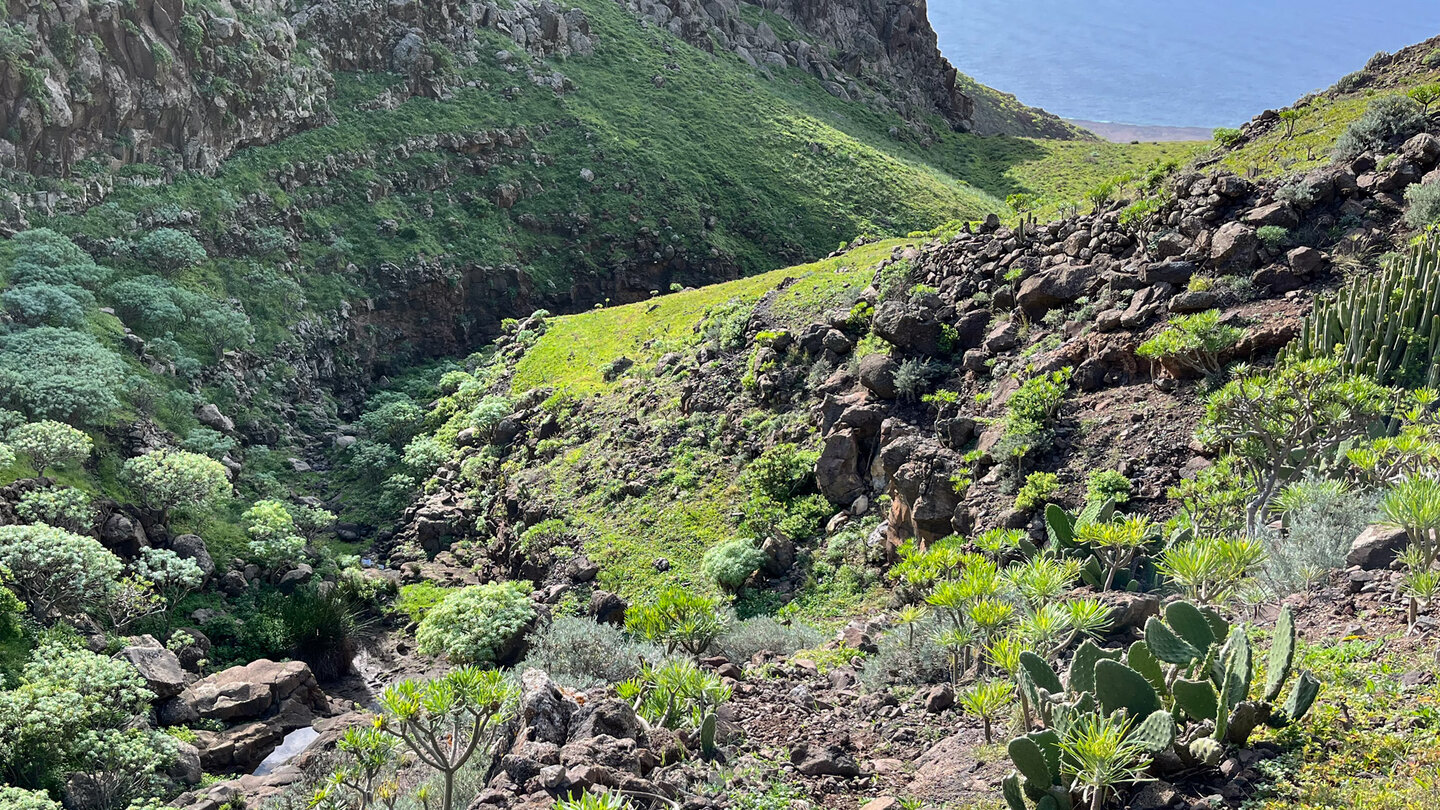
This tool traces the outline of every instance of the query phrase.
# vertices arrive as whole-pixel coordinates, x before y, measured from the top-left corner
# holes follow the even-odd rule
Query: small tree
[[[989,744],[993,742],[992,725],[1013,702],[1015,693],[1013,685],[1007,681],[997,680],[990,680],[975,684],[961,693],[959,701],[964,710],[980,719],[983,725],[985,742]]]
[[[82,431],[60,422],[48,419],[12,428],[6,438],[12,450],[27,456],[38,477],[43,477],[47,469],[75,460],[88,457],[93,449],[93,440]]]
[[[121,561],[95,539],[44,525],[0,526],[0,571],[5,572],[5,584],[28,603],[33,614],[44,621],[54,612],[72,612],[101,601],[110,585],[121,573]]]
[[[299,559],[304,553],[306,543],[286,505],[278,500],[260,500],[244,513],[243,517],[247,523],[247,531],[251,538],[248,545],[252,558],[265,565],[274,566]]]
[[[1421,106],[1422,114],[1428,115],[1428,107],[1440,99],[1440,83],[1427,83],[1410,89],[1406,94]]]
[[[1219,309],[1173,318],[1168,328],[1149,340],[1141,344],[1136,353],[1141,357],[1160,362],[1170,361],[1183,368],[1208,376],[1218,375],[1222,369],[1220,354],[1235,345],[1244,333],[1239,328],[1221,323],[1221,314]]]
[[[443,778],[442,810],[454,810],[454,776],[477,751],[488,751],[496,733],[514,714],[517,694],[500,671],[484,671],[471,667],[460,667],[437,679],[427,682],[403,681],[385,690],[379,702],[385,713],[381,728],[400,739],[420,761],[440,772]]]
[[[1279,112],[1279,117],[1284,126],[1284,138],[1287,139],[1294,137],[1296,123],[1303,117],[1303,110],[1299,109],[1286,109]]]
[[[1321,358],[1285,363],[1265,374],[1249,374],[1247,369],[1237,369],[1237,378],[1210,397],[1198,434],[1208,442],[1229,448],[1242,475],[1255,489],[1246,507],[1246,533],[1254,537],[1268,503],[1287,485],[1334,459],[1339,448],[1348,440],[1364,435],[1376,419],[1392,409],[1396,393],[1368,377],[1346,375],[1336,360]]]
[[[208,258],[205,248],[190,234],[171,228],[159,228],[143,237],[135,246],[135,254],[140,260],[165,275],[174,275],[199,265]]]
[[[184,451],[161,449],[127,460],[122,467],[123,475],[129,485],[134,488],[146,506],[159,512],[161,521],[166,523],[173,509],[183,507],[205,509],[231,489],[226,468],[218,462],[203,455]]]

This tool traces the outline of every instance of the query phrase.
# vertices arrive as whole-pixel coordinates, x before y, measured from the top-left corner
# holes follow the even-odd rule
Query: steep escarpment
[[[0,125],[0,166],[43,175],[69,175],[83,159],[95,158],[97,165],[84,169],[86,174],[115,164],[153,162],[177,169],[212,170],[238,147],[269,143],[326,120],[331,86],[323,59],[302,44],[280,3],[214,4],[198,11],[181,0],[142,0],[130,3],[102,3],[85,0],[34,4],[17,1],[8,3],[0,86]]]

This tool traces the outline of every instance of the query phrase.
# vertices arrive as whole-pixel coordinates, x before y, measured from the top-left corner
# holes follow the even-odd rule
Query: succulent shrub
[[[631,607],[626,616],[626,630],[643,639],[665,645],[668,655],[680,650],[697,657],[706,653],[731,624],[718,599],[693,592],[680,587],[673,587],[660,592],[653,603]]]
[[[1172,761],[1187,769],[1217,766],[1227,746],[1245,746],[1253,730],[1262,723],[1281,728],[1304,717],[1319,691],[1319,682],[1307,672],[1299,673],[1284,704],[1276,703],[1291,678],[1296,645],[1293,618],[1288,608],[1282,608],[1269,652],[1259,699],[1250,699],[1255,676],[1254,651],[1243,627],[1230,627],[1216,612],[1179,600],[1166,606],[1163,619],[1151,616],[1145,627],[1145,638],[1124,650],[1104,650],[1087,641],[1076,650],[1063,683],[1053,668],[1034,653],[1022,652],[1016,678],[1027,727],[1041,727],[1011,740],[1008,749],[1016,770],[1004,781],[1004,797],[1011,810],[1069,806],[1076,799],[1098,808],[1114,790],[1137,779],[1144,770]],[[1174,758],[1155,759],[1168,751]]]
[[[735,538],[714,546],[706,551],[702,559],[701,570],[708,577],[727,590],[737,590],[742,587],[752,574],[756,572],[765,561],[765,555],[751,540],[744,538]]]
[[[621,698],[632,703],[637,713],[651,723],[673,729],[680,728],[700,729],[707,724],[714,725],[714,710],[731,698],[731,689],[722,683],[718,676],[699,668],[693,661],[686,659],[672,659],[659,664],[645,663],[636,677],[620,684],[616,689]]]
[[[23,525],[19,526],[0,526],[0,571],[4,571],[4,583],[27,603],[35,617],[45,620],[53,613],[71,613],[100,603],[110,585],[121,573],[121,561],[95,539],[45,525]]]
[[[416,634],[419,651],[426,655],[445,655],[453,664],[480,664],[497,662],[513,645],[535,618],[536,611],[529,597],[530,582],[498,582],[464,588],[446,595],[421,621]]]
[[[1243,335],[1243,330],[1221,322],[1221,313],[1218,309],[1173,318],[1167,329],[1143,343],[1137,350],[1137,354],[1154,362],[1172,362],[1182,368],[1208,376],[1218,375],[1222,369],[1220,359],[1223,352],[1233,347]]]
[[[127,460],[122,467],[122,476],[131,487],[137,491],[145,505],[160,512],[162,522],[177,508],[205,510],[230,491],[229,477],[224,465],[206,456],[184,451],[160,449]]]
[[[46,470],[72,461],[87,458],[93,450],[93,441],[84,432],[63,423],[51,420],[44,420],[13,427],[5,437],[12,450],[27,457],[36,474],[43,477]]]

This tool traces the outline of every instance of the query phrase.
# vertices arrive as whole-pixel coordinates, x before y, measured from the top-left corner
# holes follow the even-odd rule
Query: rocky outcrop
[[[531,668],[522,675],[519,716],[509,739],[497,750],[495,773],[487,786],[472,803],[471,807],[520,808],[551,808],[556,798],[593,788],[606,788],[633,794],[678,798],[688,789],[692,778],[682,761],[694,755],[678,733],[644,722],[626,702],[607,696],[581,696],[557,686],[544,672]]]
[[[289,732],[312,724],[316,718],[330,714],[331,706],[307,664],[295,661],[282,663],[261,659],[247,665],[234,667],[195,682],[171,699],[159,705],[157,712],[163,725],[176,725],[202,719],[226,724],[224,731],[197,731],[201,762],[207,772],[250,771],[281,743]]]
[[[968,132],[972,125],[973,103],[957,86],[957,71],[939,52],[937,35],[929,23],[924,0],[661,0],[624,0],[627,9],[705,51],[727,50],[750,65],[765,72],[795,67],[814,75],[832,96],[895,112],[918,125],[925,115],[938,115],[954,129]],[[756,5],[805,31],[810,40],[783,39],[766,20],[752,25],[741,11],[742,5]]]
[[[326,119],[330,77],[322,65],[300,57],[295,29],[272,0],[246,3],[242,14],[228,3],[206,6],[174,0],[139,0],[123,3],[99,3],[86,0],[34,3],[11,0],[7,8],[10,26],[24,33],[24,50],[6,60],[0,75],[0,131],[11,133],[0,144],[0,164],[38,174],[67,174],[77,162],[91,156],[104,163],[154,162],[187,169],[211,169],[237,148],[273,141]]]

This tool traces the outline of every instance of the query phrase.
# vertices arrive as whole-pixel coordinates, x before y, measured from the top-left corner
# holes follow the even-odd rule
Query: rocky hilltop
[[[65,175],[88,157],[107,163],[156,162],[209,173],[238,148],[269,143],[330,120],[334,72],[389,71],[407,75],[412,94],[436,96],[444,93],[443,60],[476,60],[476,30],[496,30],[536,58],[592,54],[593,45],[585,12],[544,0],[502,4],[469,0],[408,1],[334,0],[307,3],[243,0],[197,5],[178,0],[150,0],[121,4],[76,0],[34,4],[13,0],[8,7],[0,127],[6,134],[0,164],[36,174]],[[729,50],[757,69],[796,67],[815,75],[832,95],[896,113],[920,127],[932,114],[962,132],[970,126],[971,103],[956,87],[955,70],[940,54],[922,2],[764,2],[672,0],[668,3],[628,2],[628,11],[706,51]],[[761,9],[777,15],[785,36],[755,14]]]

